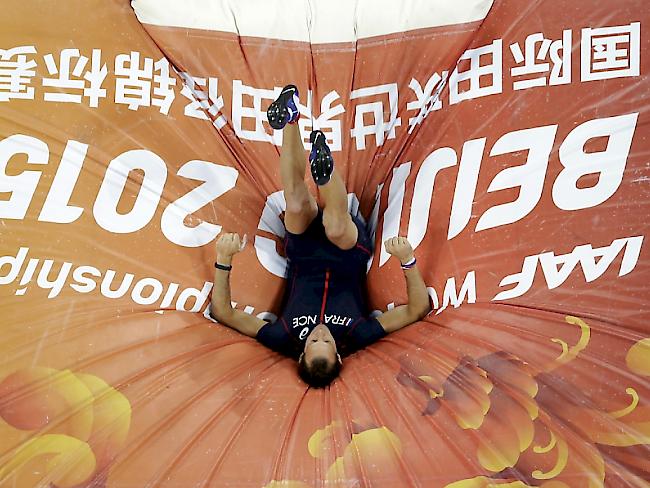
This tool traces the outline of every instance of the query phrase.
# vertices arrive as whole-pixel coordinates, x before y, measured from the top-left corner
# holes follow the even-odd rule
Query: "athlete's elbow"
[[[426,303],[414,304],[410,311],[414,322],[419,321],[425,318],[431,311],[430,305],[428,301]]]
[[[223,324],[227,324],[229,319],[232,315],[232,309],[228,309],[225,307],[219,307],[212,304],[210,306],[210,316],[215,320]]]

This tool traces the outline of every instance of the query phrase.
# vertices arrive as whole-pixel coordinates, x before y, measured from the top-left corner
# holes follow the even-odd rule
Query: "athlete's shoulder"
[[[291,357],[297,357],[298,341],[290,332],[283,317],[281,317],[272,322],[268,322],[260,328],[255,338],[258,342],[275,351]]]
[[[373,343],[386,336],[386,332],[377,319],[373,317],[364,317],[355,323],[346,335],[345,340],[348,354],[355,351],[363,348]]]

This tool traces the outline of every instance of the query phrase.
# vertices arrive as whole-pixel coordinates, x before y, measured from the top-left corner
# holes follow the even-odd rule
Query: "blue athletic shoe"
[[[311,131],[310,140],[312,146],[309,158],[312,176],[316,184],[320,186],[324,185],[329,182],[334,168],[334,161],[332,157],[331,152],[327,144],[325,135],[321,130]]]
[[[272,128],[277,129],[282,129],[288,123],[292,123],[298,120],[299,116],[298,101],[298,90],[295,85],[286,85],[279,96],[270,106],[267,111],[267,118]]]

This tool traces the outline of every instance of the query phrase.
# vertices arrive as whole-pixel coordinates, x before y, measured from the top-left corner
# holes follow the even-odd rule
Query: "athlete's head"
[[[338,353],[335,341],[329,329],[324,324],[318,324],[311,332],[306,339],[304,350],[300,357],[298,364],[298,371],[301,378],[309,385],[316,388],[328,386],[339,374],[341,367],[341,359]]]

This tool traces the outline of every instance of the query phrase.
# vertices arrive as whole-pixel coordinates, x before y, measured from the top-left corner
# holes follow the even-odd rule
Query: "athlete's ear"
[[[302,352],[299,357],[298,362],[300,363],[302,361],[304,354],[304,352]]]
[[[340,355],[339,353],[335,354],[337,355],[337,357],[339,364],[342,364],[342,360]]]

